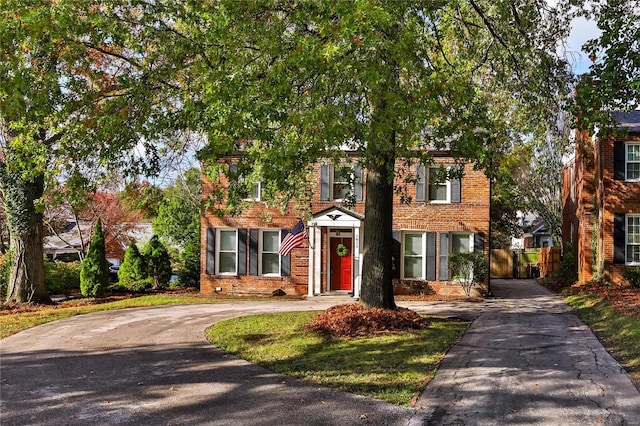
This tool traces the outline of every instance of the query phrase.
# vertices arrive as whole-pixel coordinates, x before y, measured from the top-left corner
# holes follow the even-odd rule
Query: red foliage
[[[318,316],[306,326],[306,330],[323,335],[342,338],[365,337],[388,333],[400,332],[409,330],[422,329],[428,326],[427,320],[415,312],[404,308],[398,308],[394,310],[379,308],[366,308],[357,303],[338,305],[330,308]]]
[[[81,214],[83,220],[91,221],[93,224],[100,217],[102,221],[105,238],[105,244],[108,257],[116,257],[122,259],[124,255],[124,251],[129,243],[129,231],[134,228],[140,218],[138,214],[128,212],[124,210],[119,199],[115,194],[104,192],[96,192],[91,195],[91,201]]]

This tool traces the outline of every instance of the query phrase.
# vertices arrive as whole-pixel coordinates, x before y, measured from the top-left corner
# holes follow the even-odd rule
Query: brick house
[[[253,185],[252,203],[237,216],[219,216],[215,205],[205,209],[202,216],[201,292],[205,294],[270,294],[279,288],[288,294],[313,296],[331,292],[344,292],[359,298],[362,273],[362,249],[366,170],[359,168],[352,154],[352,164],[332,164],[327,160],[314,164],[314,178],[310,214],[304,221],[308,238],[288,256],[278,255],[280,241],[301,218],[292,205],[284,215],[260,201],[260,184]],[[410,183],[407,192],[412,198],[411,204],[402,204],[400,195],[394,195],[393,245],[394,249],[394,290],[395,294],[426,293],[463,294],[461,287],[451,281],[448,264],[449,254],[459,251],[480,251],[487,257],[489,244],[486,238],[489,226],[489,182],[483,171],[474,170],[471,164],[466,165],[464,177],[435,180],[439,170],[454,166],[454,158],[436,153],[434,166],[414,165],[416,183]],[[203,177],[203,197],[228,187],[229,183],[224,176],[217,184]],[[352,207],[345,207],[342,200],[351,196],[356,201]],[[399,174],[395,182],[400,185],[406,177]],[[232,167],[237,160],[232,157],[226,162]]]
[[[563,241],[572,243],[579,282],[599,278],[614,283],[624,283],[623,274],[625,267],[640,265],[640,109],[629,113],[615,112],[613,117],[622,131],[619,136],[603,139],[592,137],[584,132],[576,132],[574,157],[566,163],[563,172]]]

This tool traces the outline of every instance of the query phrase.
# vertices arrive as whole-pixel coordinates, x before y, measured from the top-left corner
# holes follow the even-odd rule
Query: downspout
[[[490,157],[489,196],[489,209],[488,232],[488,257],[487,280],[487,292],[485,297],[493,297],[491,286],[491,265],[492,255],[491,251],[492,231],[492,196],[493,174],[493,156]]]
[[[597,216],[598,224],[598,270],[602,279],[608,282],[608,272],[605,268],[604,255],[604,200],[605,196],[604,191],[604,162],[602,154],[602,144],[599,139],[597,143],[598,167],[598,218]]]

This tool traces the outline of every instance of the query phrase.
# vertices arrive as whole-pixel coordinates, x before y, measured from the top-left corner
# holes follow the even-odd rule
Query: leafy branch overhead
[[[366,170],[365,271],[378,271],[363,277],[363,299],[368,305],[394,307],[389,293],[391,274],[385,242],[391,238],[389,207],[395,173],[406,172],[410,184],[413,162],[430,163],[432,149],[449,151],[459,164],[469,161],[493,176],[494,157],[533,135],[539,140],[557,128],[557,120],[573,84],[567,61],[558,55],[558,45],[567,37],[576,2],[453,0],[443,2],[404,0],[382,3],[374,0],[298,1],[175,0],[167,1],[122,0],[117,2],[63,0],[25,4],[20,0],[4,0],[0,32],[0,179],[12,247],[40,246],[42,221],[40,199],[48,182],[75,180],[85,189],[115,168],[122,177],[159,171],[161,153],[184,150],[187,136],[207,141],[200,153],[205,175],[215,180],[229,169],[217,163],[230,154],[244,153],[238,167],[265,183],[265,201],[287,207],[292,199],[303,212],[311,195],[309,184],[311,165],[322,159],[336,163],[347,160],[348,150]],[[13,300],[46,299],[41,252],[19,249],[16,255],[29,257],[27,262],[13,264],[10,296]],[[600,23],[619,22],[622,28],[634,28],[633,22],[619,16],[624,2],[611,2]],[[637,51],[633,32],[624,40],[600,40],[609,58],[625,43]],[[601,78],[613,75],[606,66]],[[632,66],[625,75],[637,76]],[[225,200],[241,207],[241,201]]]

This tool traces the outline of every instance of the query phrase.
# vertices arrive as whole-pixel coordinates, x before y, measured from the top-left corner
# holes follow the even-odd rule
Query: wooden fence
[[[491,249],[491,278],[513,278],[513,251],[509,249]]]
[[[540,277],[544,278],[549,276],[558,269],[561,258],[561,251],[560,247],[547,247],[538,249],[493,249],[491,252],[491,278],[533,278]]]
[[[550,277],[552,273],[556,271],[559,267],[561,259],[561,247],[546,247],[540,249],[539,255],[539,259],[540,277],[545,278]]]

